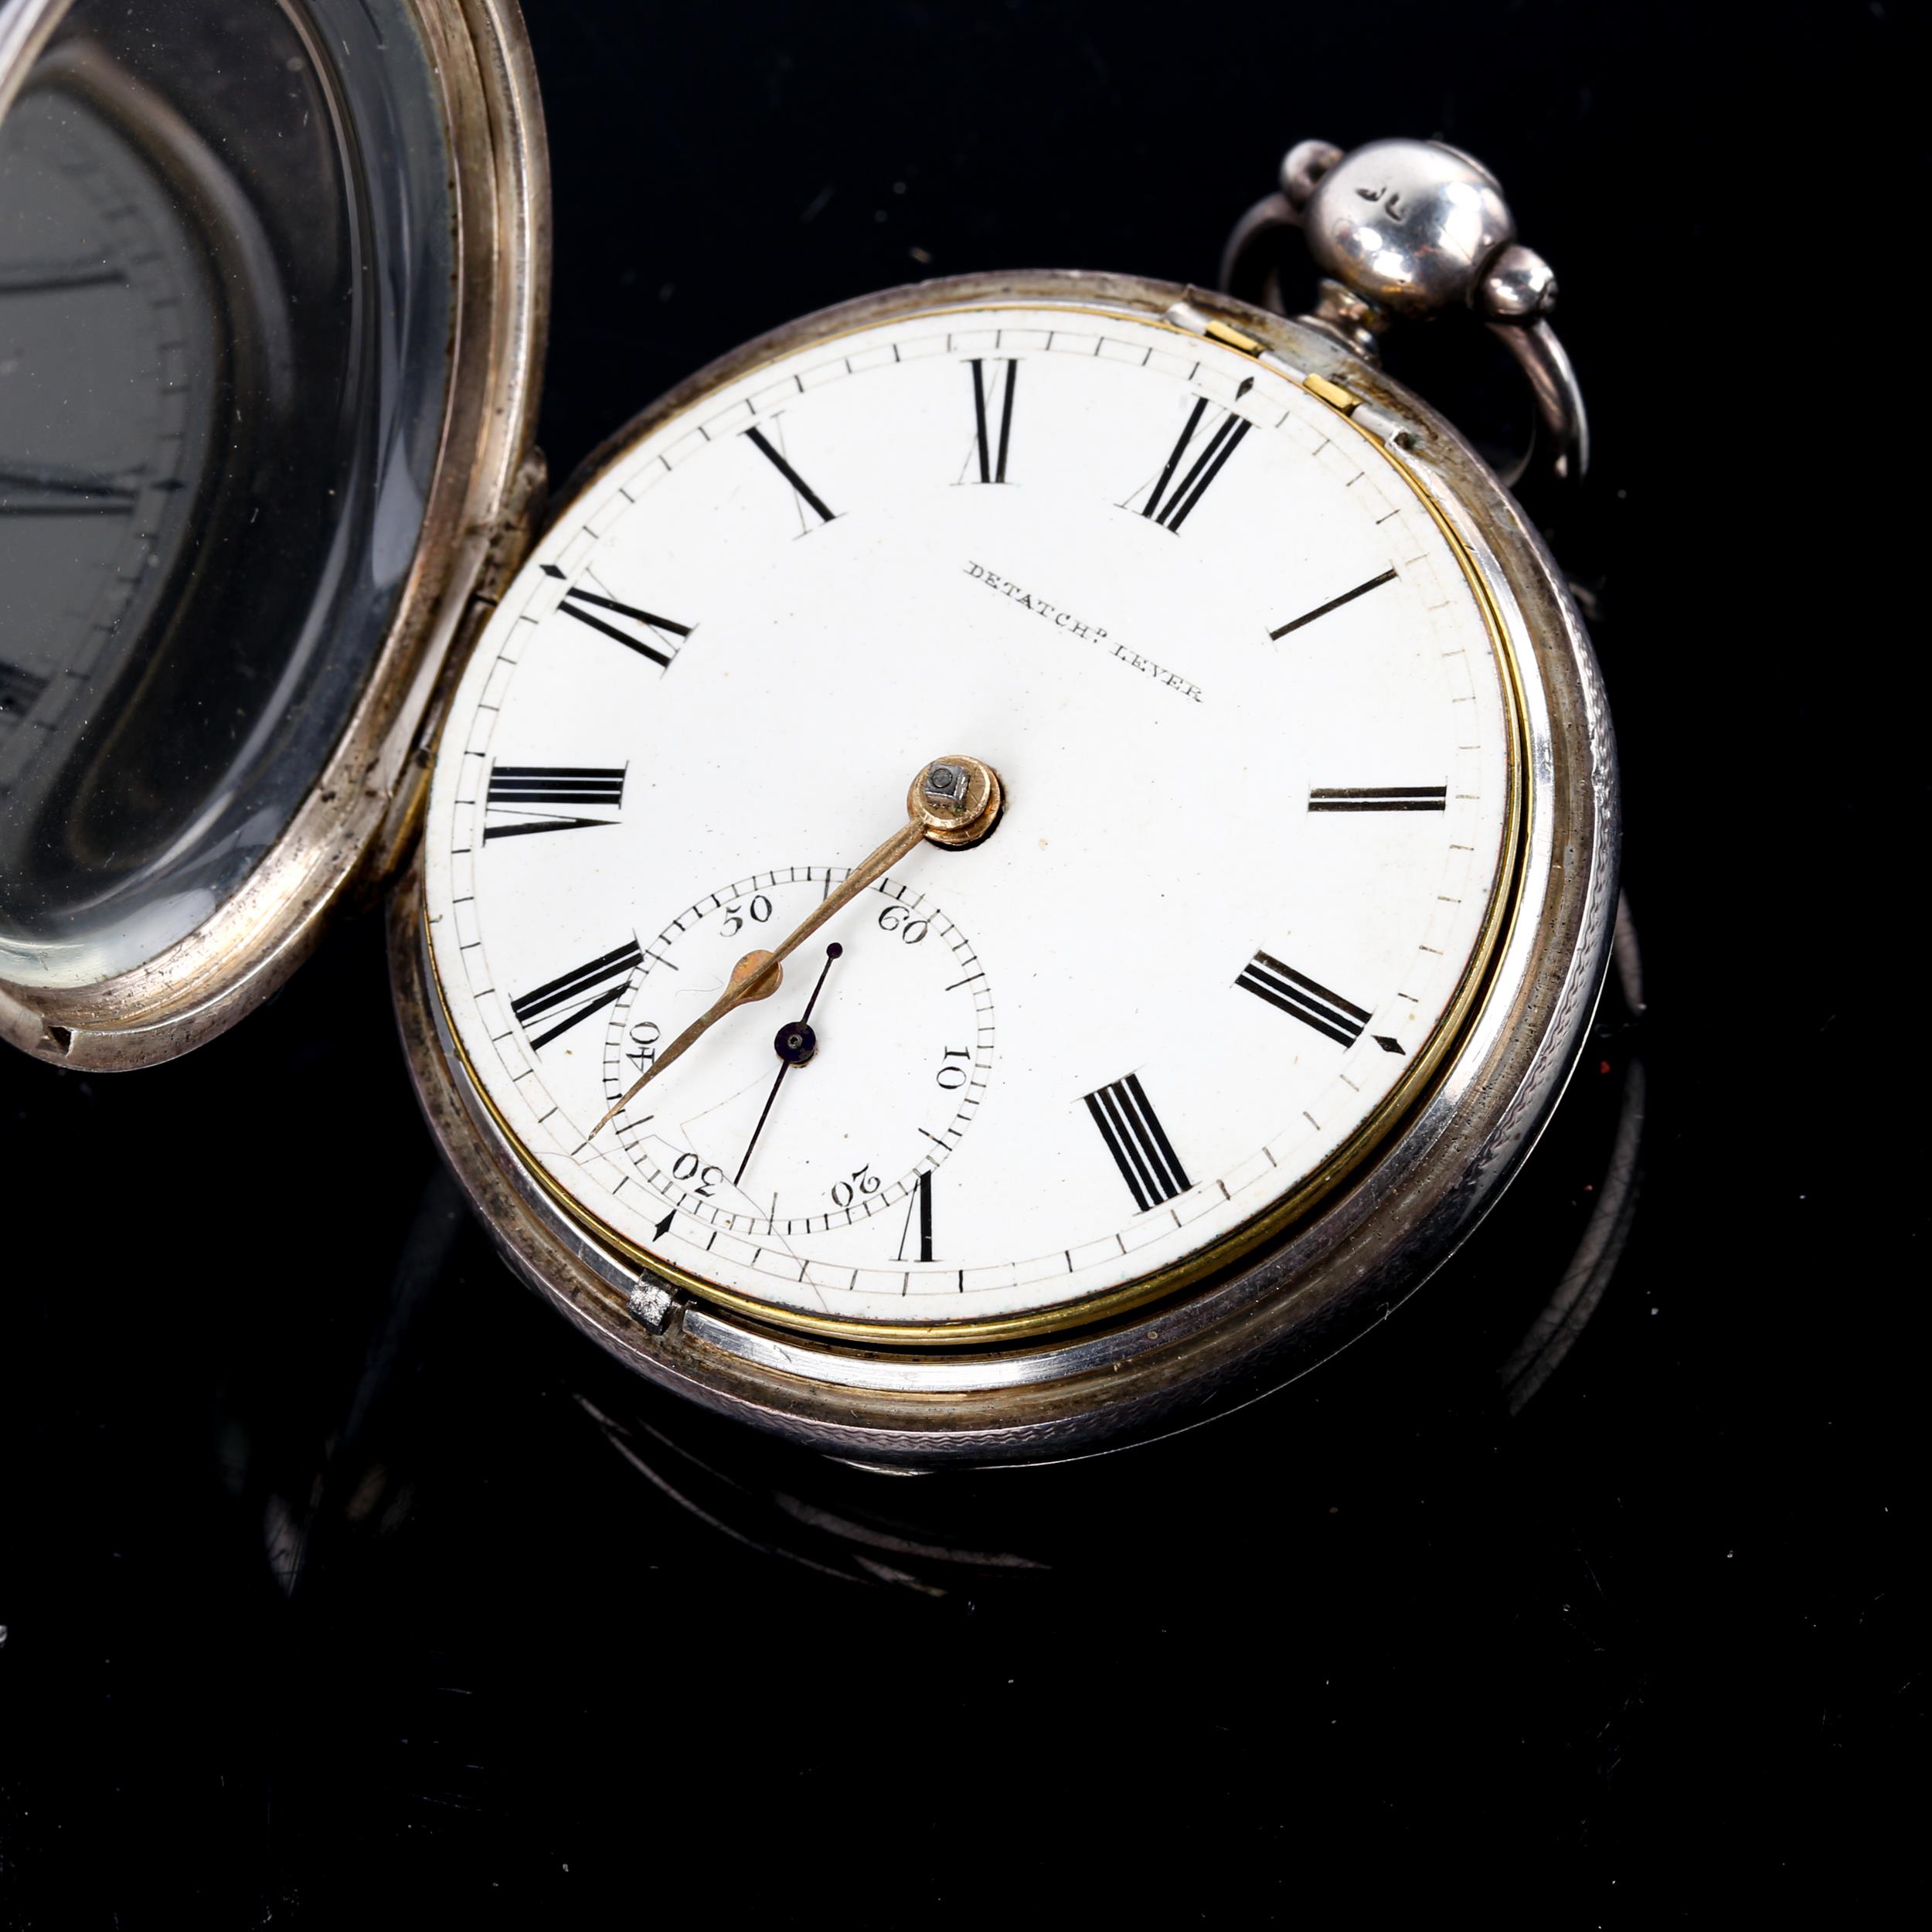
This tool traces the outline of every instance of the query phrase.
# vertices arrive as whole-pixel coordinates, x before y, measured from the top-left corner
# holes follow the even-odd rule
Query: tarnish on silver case
[[[553,1203],[493,1121],[457,1053],[434,981],[423,927],[420,852],[391,900],[391,952],[399,1021],[420,1098],[444,1155],[515,1270],[582,1329],[653,1383],[801,1444],[854,1461],[903,1466],[1048,1461],[1170,1433],[1289,1382],[1383,1318],[1442,1264],[1493,1203],[1546,1124],[1583,1048],[1609,959],[1617,897],[1619,825],[1614,740],[1595,659],[1571,597],[1540,539],[1494,475],[1449,424],[1328,332],[1234,301],[1134,277],[1031,271],[941,280],[872,295],[799,320],[732,352],[656,402],[604,447],[587,474],[720,383],[818,338],[934,308],[1019,299],[1162,320],[1182,304],[1243,332],[1294,369],[1352,391],[1467,551],[1493,603],[1520,671],[1526,753],[1514,910],[1492,959],[1485,994],[1444,1068],[1351,1180],[1279,1237],[1207,1280],[1101,1325],[1016,1344],[869,1349],[756,1325],[624,1260]]]

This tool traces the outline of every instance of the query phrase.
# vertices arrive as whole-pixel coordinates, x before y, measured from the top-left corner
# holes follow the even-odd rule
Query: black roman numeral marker
[[[1372,787],[1311,787],[1308,810],[1318,812],[1413,811],[1446,811],[1447,786],[1424,787],[1406,786]]]
[[[612,639],[667,669],[671,667],[680,640],[688,638],[692,628],[596,593],[574,587],[566,591],[558,608],[601,634]],[[630,620],[632,628],[623,628],[600,612]],[[543,566],[547,573],[561,576],[556,566]]]
[[[1087,1106],[1140,1209],[1145,1210],[1185,1192],[1192,1185],[1136,1074],[1131,1075],[1084,1097]]]
[[[509,822],[487,824],[484,840],[607,825],[612,819],[562,815],[536,809],[543,807],[607,806],[621,809],[627,768],[529,767],[497,764],[490,774],[486,795],[487,811],[504,812]]]
[[[1177,485],[1168,488],[1189,450],[1208,406],[1206,397],[1199,398],[1141,513],[1176,533],[1253,425],[1247,419],[1227,413]]]
[[[918,1174],[912,1196],[908,1200],[906,1215],[897,1258],[903,1261],[907,1258],[906,1250],[912,1235],[916,1216],[918,1231],[918,1252],[916,1258],[923,1263],[934,1260],[932,1196],[933,1171],[925,1168]]]
[[[976,429],[976,447],[980,483],[1005,483],[1017,372],[1017,361],[1009,358],[1003,362],[1005,380],[999,408],[999,419],[996,446],[989,439],[988,409],[988,386],[983,361],[975,358],[971,362]]]
[[[1270,640],[1277,640],[1394,580],[1397,573],[1393,567],[1269,632]]]
[[[1346,1047],[1357,1042],[1371,1015],[1362,1009],[1261,951],[1258,951],[1238,977],[1236,984]]]
[[[630,973],[641,962],[641,951],[634,939],[617,949],[558,977],[512,1002],[512,1012],[528,1032],[534,1022],[553,1014],[563,1014],[555,1024],[531,1038],[532,1050],[537,1050],[594,1013],[614,1003],[622,994]]]
[[[790,485],[801,502],[811,508],[825,524],[835,519],[835,513],[813,490],[783,454],[768,440],[760,429],[754,427],[743,432],[746,437],[769,461]]]

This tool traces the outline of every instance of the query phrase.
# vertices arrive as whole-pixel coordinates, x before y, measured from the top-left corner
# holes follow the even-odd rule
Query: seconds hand
[[[718,1000],[675,1039],[590,1130],[590,1138],[601,1131],[646,1085],[681,1056],[722,1018],[772,985],[781,961],[859,893],[876,882],[923,839],[955,849],[975,845],[990,835],[1003,808],[1003,788],[996,771],[978,759],[955,754],[923,767],[909,787],[906,821],[866,859],[754,969],[735,975]]]
[[[803,1065],[816,1053],[816,1039],[808,1022],[833,962],[842,954],[842,945],[835,941],[827,947],[825,964],[800,1019],[781,1028],[774,1043],[781,1060],[779,1070],[732,1183],[739,1186],[784,1079],[794,1066]]]

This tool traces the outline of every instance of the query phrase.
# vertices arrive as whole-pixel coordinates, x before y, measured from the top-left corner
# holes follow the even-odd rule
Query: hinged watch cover
[[[158,1063],[223,1030],[271,993],[306,954],[344,888],[406,837],[427,774],[420,743],[445,662],[480,587],[514,558],[541,486],[530,441],[548,294],[546,148],[529,51],[513,0],[23,0],[0,18],[0,287],[13,364],[0,378],[0,1037],[53,1061],[104,1070]]]

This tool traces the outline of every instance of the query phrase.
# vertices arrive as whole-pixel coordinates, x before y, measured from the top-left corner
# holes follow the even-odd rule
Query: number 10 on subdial
[[[990,1077],[995,1034],[993,996],[986,971],[964,932],[932,900],[888,875],[787,961],[779,991],[732,1014],[618,1114],[613,1128],[629,1162],[668,1209],[661,1234],[681,1215],[722,1230],[783,1240],[882,1218],[882,1260],[935,1260],[932,1174],[960,1143],[978,1113]],[[604,1088],[613,1103],[724,987],[737,962],[792,929],[847,873],[843,867],[783,867],[741,880],[686,907],[648,945],[612,1013],[604,1053]]]

